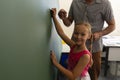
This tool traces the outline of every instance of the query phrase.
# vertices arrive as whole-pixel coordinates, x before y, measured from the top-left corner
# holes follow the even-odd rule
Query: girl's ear
[[[90,35],[89,36],[88,38],[90,41],[92,45],[93,39],[93,35],[92,34]]]
[[[88,39],[91,39],[92,36],[93,35],[89,34]]]
[[[89,39],[92,45],[93,41],[93,35],[91,34],[89,38]]]

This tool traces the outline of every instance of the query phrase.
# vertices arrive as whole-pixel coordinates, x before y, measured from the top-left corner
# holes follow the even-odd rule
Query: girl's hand
[[[52,63],[56,66],[58,62],[57,63],[57,59],[54,52],[52,50],[50,53],[50,57],[52,61]]]
[[[56,16],[56,8],[53,8],[50,10],[51,12],[52,17]]]

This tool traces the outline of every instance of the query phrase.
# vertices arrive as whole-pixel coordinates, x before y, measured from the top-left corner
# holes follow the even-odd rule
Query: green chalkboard
[[[49,11],[50,8],[54,7],[58,8],[58,0],[0,0],[0,80],[54,80],[55,76],[54,69],[50,62],[49,52],[50,50],[51,49],[55,51],[58,57],[59,57],[59,53],[61,52],[61,41],[56,32],[54,28],[54,24],[52,22]]]

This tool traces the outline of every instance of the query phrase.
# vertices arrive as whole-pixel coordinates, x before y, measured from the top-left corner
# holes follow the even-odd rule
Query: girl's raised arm
[[[71,47],[75,44],[74,41],[69,38],[64,32],[61,26],[56,17],[56,8],[52,8],[51,11],[51,15],[52,15],[55,26],[56,30],[59,35],[64,41],[64,42],[70,46]]]

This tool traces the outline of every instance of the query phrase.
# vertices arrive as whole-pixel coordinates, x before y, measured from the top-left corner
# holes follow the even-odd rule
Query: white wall
[[[119,0],[115,1],[117,0],[109,0],[111,3],[113,10],[115,18],[116,23],[116,27],[115,31],[114,31],[109,35],[119,35],[120,37],[120,32],[119,34],[120,30],[120,1]]]
[[[120,30],[120,1],[119,0],[115,1],[117,0],[109,0],[111,3],[113,10],[115,18],[116,23],[116,27],[115,31],[114,31],[108,35],[114,35],[112,36],[116,35],[114,36],[119,35],[120,37],[120,32],[119,34]],[[72,1],[73,0],[59,0],[60,6],[60,10],[62,8],[66,10],[68,13],[70,6],[70,5]],[[71,37],[73,31],[74,25],[74,23],[68,28],[64,26],[65,25],[61,22],[63,21],[60,22],[63,27],[63,29],[64,29],[66,34],[70,37]],[[105,25],[106,27],[106,24]]]
[[[60,5],[60,9],[65,9],[68,13],[72,0],[59,0]],[[63,23],[62,21],[60,22],[63,28],[65,33],[70,37],[72,36],[73,29],[74,27],[74,22],[70,27],[66,27]]]

